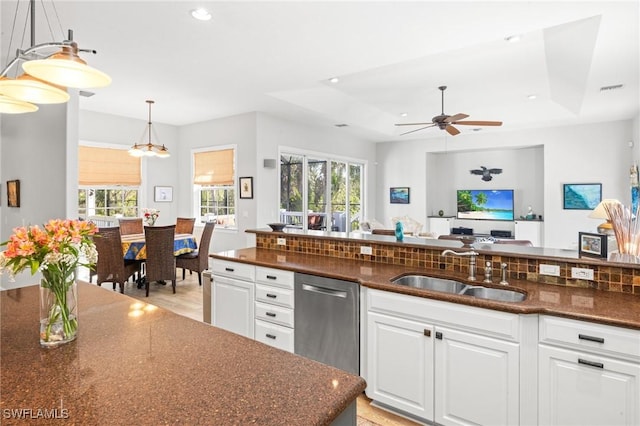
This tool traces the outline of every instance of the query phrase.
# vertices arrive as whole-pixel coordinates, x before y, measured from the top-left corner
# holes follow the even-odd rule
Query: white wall
[[[638,149],[630,148],[628,142],[637,137],[637,120],[620,121],[571,126],[504,132],[481,133],[451,137],[442,132],[443,136],[428,139],[381,143],[377,145],[378,171],[378,194],[386,194],[378,199],[376,212],[378,219],[387,222],[391,216],[407,214],[421,221],[441,208],[438,192],[431,194],[426,191],[427,182],[437,185],[441,193],[448,192],[455,196],[454,182],[461,182],[469,177],[468,159],[475,154],[485,163],[480,165],[492,166],[494,160],[483,155],[484,149],[495,158],[508,159],[509,152],[499,153],[500,149],[509,150],[542,146],[544,151],[543,167],[525,168],[518,159],[518,169],[522,168],[522,174],[532,174],[533,183],[532,188],[537,188],[544,184],[543,210],[535,205],[537,201],[531,202],[536,214],[542,214],[545,221],[545,246],[556,248],[575,248],[579,231],[595,231],[599,221],[587,218],[587,211],[562,210],[562,183],[603,183],[603,198],[617,198],[627,205],[631,202],[628,177],[630,164],[638,160]],[[411,186],[411,205],[389,205],[388,190],[392,186]],[[452,169],[432,175],[432,171],[438,170],[436,153],[460,156],[451,165]],[[523,185],[521,176],[512,176],[500,187],[509,188],[516,184]],[[540,164],[539,151],[533,150],[532,162]],[[445,213],[454,215],[451,201],[446,201],[449,211],[445,208]],[[511,170],[507,164],[495,164],[506,171]],[[521,195],[525,200],[530,195],[528,190]],[[538,199],[534,189],[533,200]],[[515,210],[518,216],[525,212]],[[465,165],[458,168],[457,162]]]

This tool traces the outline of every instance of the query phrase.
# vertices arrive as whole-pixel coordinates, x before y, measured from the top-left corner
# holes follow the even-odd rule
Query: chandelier
[[[152,143],[152,130],[157,140],[157,135],[155,135],[155,129],[152,128],[151,111],[151,107],[154,102],[153,100],[146,100],[149,106],[149,117],[147,126],[144,131],[140,142],[133,145],[129,150],[129,154],[135,157],[142,157],[142,156],[166,158],[170,156],[170,153],[163,143],[162,145]],[[148,134],[147,144],[143,142],[145,133]]]
[[[18,49],[15,58],[9,62],[0,73],[0,113],[10,113],[14,114],[38,111],[38,107],[33,104],[51,104],[67,102],[70,97],[66,90],[66,86],[80,89],[104,87],[111,83],[111,78],[106,74],[89,66],[78,56],[78,52],[86,52],[95,54],[96,50],[79,49],[77,44],[73,39],[73,30],[68,30],[68,39],[60,42],[49,42],[35,45],[35,0],[29,0],[31,46],[25,50]],[[12,79],[7,76],[10,70],[21,62],[24,73]],[[18,14],[18,7],[16,3],[16,15],[14,19],[14,25]]]

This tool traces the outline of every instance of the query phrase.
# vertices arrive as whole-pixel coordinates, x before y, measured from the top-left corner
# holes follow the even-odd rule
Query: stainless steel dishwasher
[[[294,282],[294,322],[295,338],[294,349],[295,353],[309,358],[341,369],[354,374],[359,374],[359,287],[357,283],[321,277],[307,274],[295,273]]]

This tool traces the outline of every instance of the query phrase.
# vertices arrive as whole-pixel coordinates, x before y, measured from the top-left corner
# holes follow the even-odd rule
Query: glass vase
[[[55,278],[42,278],[40,286],[40,345],[44,347],[54,347],[75,340],[78,328],[77,308],[77,284],[74,277],[65,279],[57,277]]]

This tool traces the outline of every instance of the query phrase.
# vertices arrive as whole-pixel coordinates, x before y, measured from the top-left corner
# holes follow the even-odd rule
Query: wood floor
[[[203,308],[202,304],[203,292],[202,287],[198,285],[197,274],[190,275],[187,271],[185,281],[181,279],[183,273],[179,270],[176,285],[176,294],[172,293],[171,282],[164,285],[152,283],[150,287],[149,298],[145,297],[145,288],[137,289],[136,283],[127,283],[124,291],[126,295],[171,311],[198,321],[203,321]],[[369,399],[363,394],[357,399],[358,426],[412,426],[418,424],[409,420],[372,406]],[[111,284],[103,284],[104,289],[111,289]]]

